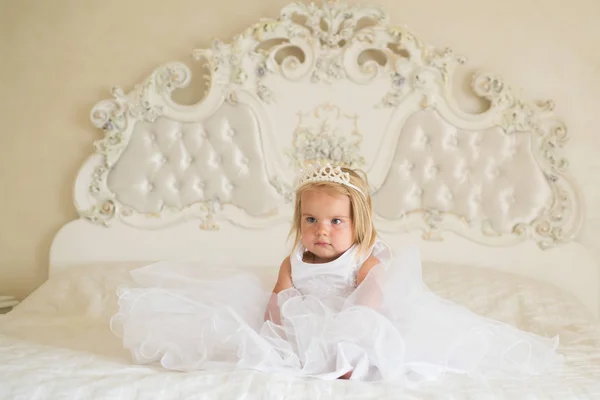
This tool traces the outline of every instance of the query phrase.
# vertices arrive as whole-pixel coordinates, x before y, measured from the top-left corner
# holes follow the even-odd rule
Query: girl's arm
[[[357,273],[357,286],[359,286],[364,280],[367,276],[371,269],[380,263],[380,260],[376,257],[372,255],[362,264],[362,265]]]
[[[273,290],[273,294],[277,294],[281,291],[292,287],[293,286],[291,278],[291,264],[289,256],[285,258],[280,267],[278,278],[275,286]]]
[[[278,325],[281,325],[281,321],[280,310],[277,301],[277,294],[280,292],[293,286],[291,278],[291,265],[290,258],[288,256],[282,263],[280,267],[278,278],[267,306],[264,317],[265,321],[269,320]]]
[[[370,256],[361,266],[357,273],[357,287],[354,300],[355,304],[366,306],[378,310],[381,303],[381,292],[378,283],[377,277],[373,276],[362,286],[361,285],[373,268],[381,262],[376,256]],[[349,371],[338,379],[350,379],[353,371]]]
[[[355,301],[356,304],[366,306],[379,311],[381,304],[381,290],[379,277],[372,274],[369,277],[369,274],[374,267],[380,264],[380,260],[374,256],[370,256],[361,266],[357,273],[357,285]],[[381,270],[375,270],[379,272]]]

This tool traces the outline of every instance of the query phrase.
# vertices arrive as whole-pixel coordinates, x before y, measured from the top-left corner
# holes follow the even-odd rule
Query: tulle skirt
[[[160,362],[167,369],[185,371],[215,369],[248,369],[329,379],[335,379],[351,371],[351,378],[367,381],[398,381],[412,387],[438,380],[447,373],[467,374],[477,379],[518,378],[541,374],[547,369],[562,364],[562,356],[557,353],[558,337],[548,338],[519,330],[514,327],[473,313],[464,307],[436,296],[422,282],[419,256],[416,250],[406,250],[401,256],[373,268],[361,285],[348,297],[304,295],[293,287],[273,296],[270,288],[264,288],[259,277],[240,271],[211,270],[193,263],[163,262],[132,271],[132,277],[139,287],[119,288],[119,312],[111,319],[111,330],[120,337],[136,363]]]

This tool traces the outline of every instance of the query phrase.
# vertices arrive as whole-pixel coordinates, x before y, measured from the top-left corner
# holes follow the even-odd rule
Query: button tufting
[[[208,123],[196,122],[182,122],[165,118],[154,123],[134,127],[128,149],[120,154],[111,172],[109,185],[124,204],[143,213],[161,213],[162,205],[179,209],[212,199],[218,204],[223,201],[234,202],[236,206],[254,216],[262,216],[278,204],[279,196],[270,184],[261,165],[254,165],[254,159],[260,136],[253,126],[245,127],[241,132],[243,118],[238,115],[245,110],[236,110],[230,115],[235,117],[230,127],[223,115],[216,114],[207,119]],[[238,143],[247,129],[251,135]],[[240,179],[252,180],[252,184],[243,185]],[[260,193],[255,196],[249,195],[259,189]],[[228,135],[232,140],[221,140]]]
[[[404,159],[399,165],[398,167],[401,172],[410,173],[414,168],[414,164],[410,162],[406,159]]]

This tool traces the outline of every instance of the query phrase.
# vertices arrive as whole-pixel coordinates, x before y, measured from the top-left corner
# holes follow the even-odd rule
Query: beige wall
[[[69,0],[0,0],[1,57],[0,86],[0,222],[0,294],[27,295],[46,279],[49,247],[53,236],[64,223],[76,217],[71,199],[72,185],[77,169],[91,151],[93,141],[102,134],[89,123],[89,110],[99,100],[110,97],[109,90],[113,84],[129,89],[160,63],[175,60],[188,61],[191,49],[208,46],[212,37],[228,39],[263,16],[275,17],[285,0],[171,0],[113,0],[91,1]],[[595,118],[599,118],[600,68],[600,2],[593,0],[550,1],[522,0],[493,1],[489,0],[379,0],[378,4],[389,12],[394,22],[406,24],[428,42],[440,47],[448,46],[469,58],[469,69],[484,68],[498,73],[527,96],[555,99],[558,113],[565,118],[572,136],[569,152],[573,172],[580,180],[588,207],[589,222],[582,238],[583,243],[600,245],[600,179],[590,175],[600,173],[600,161],[591,160],[600,148],[600,136]],[[600,261],[600,249],[595,254]]]

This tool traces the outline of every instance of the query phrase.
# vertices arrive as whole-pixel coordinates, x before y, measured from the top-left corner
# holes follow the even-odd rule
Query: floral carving
[[[293,200],[294,195],[293,191],[294,189],[288,185],[281,182],[281,180],[277,177],[272,177],[270,181],[272,185],[276,188],[277,192],[283,197],[286,203],[291,203]]]
[[[354,7],[347,4],[336,2],[325,2],[322,7],[318,7],[313,3],[307,4],[300,2],[295,2],[283,8],[280,14],[282,21],[292,21],[292,16],[297,15],[303,17],[307,20],[305,24],[311,31],[313,37],[319,39],[323,45],[332,48],[336,48],[343,47],[345,43],[351,39],[361,29],[357,29],[358,22],[363,18],[369,18],[377,24],[385,24],[388,20],[388,15],[379,9],[371,7]]]
[[[314,70],[311,76],[312,82],[317,83],[321,82],[330,83],[335,79],[342,79],[346,77],[343,64],[343,60],[341,56],[335,56],[331,57],[323,56],[316,61]]]
[[[98,203],[86,210],[80,212],[80,216],[95,224],[103,225],[108,226],[110,220],[114,217],[116,208],[115,203],[111,200],[105,200],[105,201]]]
[[[328,104],[317,107],[313,112],[300,114],[298,124],[293,136],[293,149],[289,152],[296,168],[303,168],[306,164],[330,162],[336,164],[356,168],[362,167],[365,161],[360,154],[360,144],[362,136],[358,129],[358,117],[354,115],[347,115],[342,113],[339,107]]]

